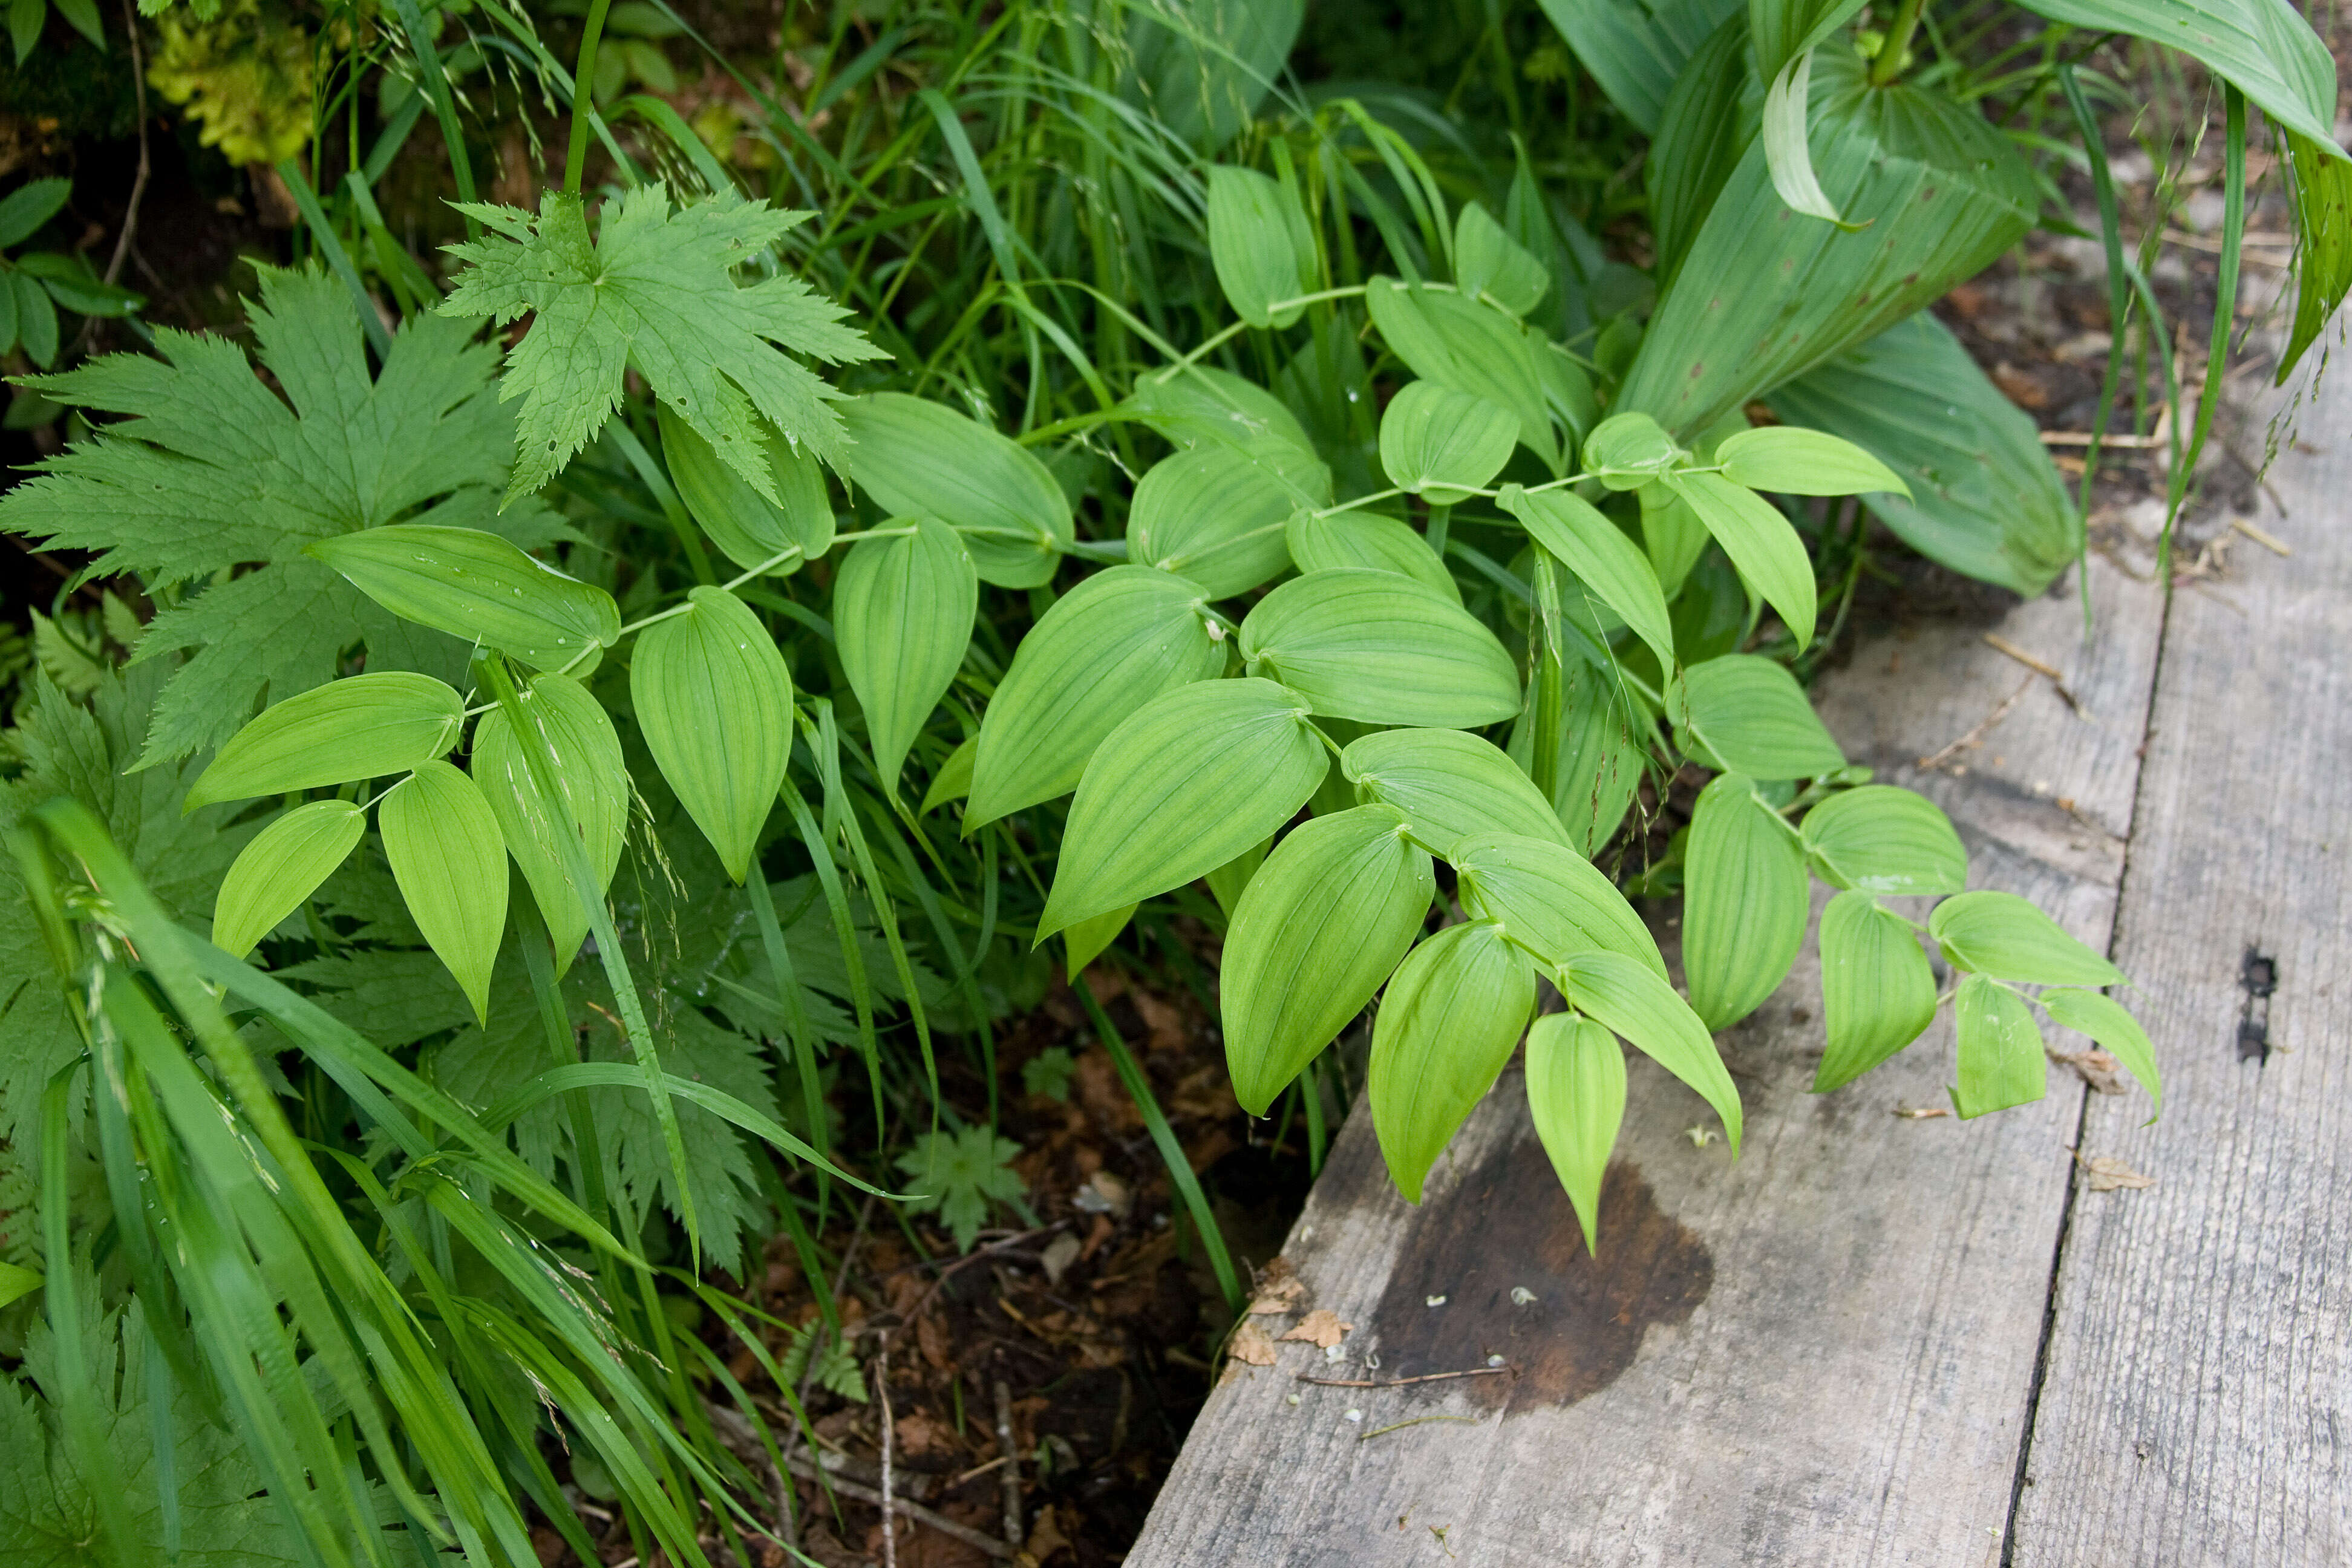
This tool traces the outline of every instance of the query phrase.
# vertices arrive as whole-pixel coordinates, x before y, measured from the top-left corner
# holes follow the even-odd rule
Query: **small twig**
[[[995,1458],[985,1462],[956,1476],[947,1485],[947,1489],[950,1490],[1012,1461],[1013,1455],[1003,1454]]]
[[[880,1462],[880,1486],[885,1568],[897,1568],[895,1525],[892,1510],[894,1426],[887,1386],[887,1331],[880,1336],[876,1363],[876,1384],[881,1424]]]
[[[1297,1381],[1318,1385],[1359,1388],[1388,1388],[1475,1376],[1509,1374],[1516,1375],[1517,1368],[1506,1365],[1480,1367],[1389,1380],[1340,1380],[1321,1378],[1303,1373],[1297,1375]]]
[[[1914,1121],[1944,1118],[1948,1118],[1952,1114],[1948,1109],[1941,1107],[1905,1107],[1899,1106],[1891,1112],[1895,1118]]]
[[[1000,1378],[993,1384],[995,1431],[1001,1457],[1006,1461],[1001,1480],[1005,1542],[1009,1550],[1017,1550],[1024,1541],[1018,1454],[1014,1442],[1009,1383]]]
[[[1966,733],[1932,755],[1916,759],[1916,766],[1923,771],[1933,771],[1958,752],[1980,742],[1982,737],[2002,720],[2033,684],[2030,675],[2021,686]]]
[[[1452,1415],[1438,1414],[1425,1415],[1399,1422],[1361,1434],[1357,1440],[1360,1444],[1378,1436],[1411,1426],[1430,1422],[1450,1422],[1476,1425],[1483,1423],[1483,1417]]]
[[[151,162],[143,60],[137,14],[131,0],[124,0],[123,8],[132,59],[139,152],[138,161],[122,225],[103,279],[110,287],[116,284],[131,252],[141,205],[150,178]],[[95,331],[98,317],[86,317],[70,352],[75,356],[86,349]]]
[[[1066,1228],[1068,1221],[1057,1221],[1052,1225],[1019,1234],[966,1255],[947,1264],[919,1299],[905,1315],[905,1321],[911,1323],[920,1318],[950,1277],[966,1266],[985,1258],[1015,1249],[1043,1236]]]
[[[2263,547],[2283,558],[2292,556],[2293,551],[2290,547],[2248,520],[2238,518],[2231,521],[2232,528]]]
[[[1982,633],[1982,640],[1997,651],[2049,679],[2057,693],[2079,717],[2088,717],[2082,704],[2066,684],[2062,671],[2024,649],[1994,633]]]
[[[995,1559],[1011,1560],[1016,1552],[1003,1542],[904,1498],[889,1500],[887,1510],[981,1551]],[[885,1503],[881,1492],[825,1471],[798,1456],[787,1457],[786,1466],[797,1477],[828,1486],[843,1495],[879,1507]]]

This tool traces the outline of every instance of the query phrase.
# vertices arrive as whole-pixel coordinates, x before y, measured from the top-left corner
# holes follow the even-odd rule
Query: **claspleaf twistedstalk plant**
[[[251,1467],[81,1531],[116,1562],[152,1561],[194,1528],[338,1568],[454,1546],[479,1563],[527,1563],[526,1497],[593,1556],[539,1442],[549,1426],[603,1469],[644,1552],[701,1564],[709,1534],[764,1531],[754,1479],[710,1436],[698,1376],[723,1363],[664,1309],[682,1290],[761,1348],[755,1308],[715,1289],[781,1215],[811,1279],[836,1184],[876,1194],[892,1164],[967,1249],[992,1204],[1023,1196],[992,1125],[940,1127],[933,1031],[971,1042],[994,1095],[992,1019],[1034,994],[1026,954],[1056,937],[1071,974],[1180,910],[1223,932],[1218,999],[1235,1097],[1265,1114],[1299,1084],[1319,1150],[1323,1053],[1370,1005],[1370,1114],[1408,1198],[1525,1038],[1528,1107],[1589,1238],[1627,1097],[1627,1044],[1701,1095],[1738,1150],[1743,1108],[1713,1040],[1785,982],[1822,882],[1822,1092],[1879,1066],[1953,1005],[1956,1110],[1969,1118],[2044,1092],[2038,1006],[2159,1090],[2154,1049],[2109,989],[2124,977],[2021,899],[1979,888],[1942,811],[1849,763],[1789,667],[1839,637],[1859,560],[1810,502],[1846,497],[1944,564],[2031,595],[2079,557],[2082,522],[2033,432],[1922,307],[2014,246],[2042,208],[2029,153],[1914,58],[1943,47],[1908,3],[1865,51],[1853,0],[1710,0],[1672,7],[1546,3],[1578,58],[1642,133],[1654,264],[1609,263],[1533,155],[1462,171],[1352,98],[1307,108],[1270,90],[1297,16],[1207,40],[1138,10],[1130,65],[1090,52],[1040,68],[1010,23],[969,82],[980,138],[928,87],[869,163],[778,110],[772,130],[822,176],[791,209],[737,193],[692,132],[652,147],[669,177],[584,195],[594,110],[577,104],[562,184],[532,212],[468,202],[450,293],[368,351],[348,263],[260,272],[253,360],[226,340],[182,333],[29,384],[54,401],[119,417],[0,500],[0,525],[141,580],[158,613],[87,709],[42,689],[7,798],[0,1133],[38,1169],[44,1327],[30,1364],[91,1499],[154,1454],[202,1455],[228,1429]],[[2345,290],[2331,66],[2267,0],[2034,0],[2041,16],[2184,45],[2226,82],[2231,251],[2241,237],[2249,101],[2286,134],[2310,266],[2291,352],[2311,343]],[[1685,988],[1600,856],[1653,781],[1690,763],[1712,774],[1677,849]],[[1088,991],[1080,995],[1230,1293],[1239,1278],[1142,1068]],[[770,1375],[865,1392],[824,1295]],[[0,1449],[56,1468],[15,1388],[0,1390]],[[436,116],[454,126],[429,31],[402,10]],[[557,79],[521,12],[484,6],[485,22]],[[119,1252],[97,1257],[68,1220],[102,1213]],[[876,1124],[834,1115],[862,1068]],[[1048,1052],[1024,1077],[1053,1096],[1072,1065]],[[903,209],[866,210],[900,176],[929,182]],[[597,80],[598,2],[571,80]]]

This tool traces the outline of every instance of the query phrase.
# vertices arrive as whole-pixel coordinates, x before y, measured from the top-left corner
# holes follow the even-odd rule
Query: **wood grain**
[[[1805,1093],[1821,1048],[1817,965],[1809,947],[1790,982],[1722,1043],[1748,1110],[1748,1145],[1739,1162],[1688,1135],[1714,1125],[1698,1100],[1639,1058],[1594,1263],[1533,1140],[1516,1074],[1507,1074],[1441,1160],[1418,1211],[1392,1192],[1363,1114],[1351,1117],[1286,1248],[1318,1306],[1356,1325],[1338,1362],[1290,1342],[1274,1369],[1234,1368],[1210,1399],[1130,1558],[1135,1568],[1419,1563],[1997,1563],[2002,1545],[2081,1107],[2080,1083],[2060,1072],[2045,1102],[1975,1124],[1896,1119],[1897,1106],[1944,1106],[1951,1053],[1948,1026],[1849,1089],[1817,1099]],[[1921,777],[1916,763],[1980,724],[2030,672],[1981,641],[1982,626],[1942,625],[1867,646],[1826,684],[1825,715],[1853,759],[1927,790],[1953,814],[1974,857],[1973,883],[2026,893],[2096,946],[2108,941],[2154,665],[2158,616],[2152,590],[2106,571],[2096,573],[2102,638],[2085,651],[2071,595],[2019,605],[1999,632],[2061,668],[2091,718],[2079,717],[2042,676],[1950,770]],[[1402,1377],[1483,1364],[1500,1354],[1519,1374],[1372,1390],[1303,1385],[1297,1376]]]
[[[2021,1490],[2015,1562],[2024,1568],[2105,1563],[2245,1567],[2352,1563],[2352,552],[2343,507],[2352,484],[2352,395],[2337,378],[2303,418],[2303,442],[2282,452],[2271,479],[2285,511],[2254,520],[2295,552],[2284,561],[2241,540],[2223,583],[2177,595],[2170,615],[2114,956],[2142,985],[2133,1002],[2160,1050],[2168,1091],[2164,1121],[2144,1130],[2145,1102],[2094,1100],[2083,1129],[2084,1153],[2118,1157],[2157,1181],[2153,1189],[2076,1193],[2058,1282],[2050,1354]],[[2274,963],[2275,991],[2264,1003],[2242,984],[2250,950]],[[2266,1025],[2269,1054],[2251,1037]]]

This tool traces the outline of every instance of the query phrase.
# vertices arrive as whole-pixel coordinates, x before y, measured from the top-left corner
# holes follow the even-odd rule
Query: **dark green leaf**
[[[1563,669],[1553,805],[1571,847],[1591,858],[1613,837],[1633,799],[1644,771],[1645,752],[1630,727],[1622,701],[1612,694],[1612,673],[1577,658]],[[1509,743],[1510,759],[1524,772],[1532,773],[1536,727],[1532,695],[1530,709],[1515,722]]]
[[[938,403],[900,394],[877,393],[842,404],[839,414],[853,445],[847,455],[849,475],[894,516],[936,518],[969,533],[967,544],[981,579],[1011,589],[1039,586],[1051,578],[1062,550],[1074,539],[1069,500],[1042,462],[1024,447]]]
[[[685,611],[656,623],[640,635],[629,671],[632,703],[648,749],[681,803],[713,846],[728,876],[740,884],[748,873],[758,836],[781,787],[792,747],[792,686],[780,652],[758,617],[732,595],[713,587],[697,586]]]
[[[2294,318],[2288,344],[2276,373],[2276,383],[2283,386],[2309,346],[2315,342],[2352,288],[2352,163],[2321,143],[2289,131],[2280,132],[2286,150],[2289,187],[2300,247]]]
[[[401,670],[356,675],[288,699],[247,723],[224,745],[188,792],[184,810],[230,800],[329,786],[403,772],[445,754],[457,743],[463,725],[463,700],[455,689],[429,677]]]
[[[1957,1113],[1964,1120],[2041,1100],[2047,1090],[2044,1044],[2026,1002],[2015,993],[1981,974],[1972,974],[1958,985],[1955,1005],[1958,1042],[1958,1085],[1952,1094]]]
[[[340,535],[308,545],[304,552],[325,563],[383,607],[403,619],[487,646],[538,668],[559,668],[618,640],[620,620],[612,595],[538,562],[502,536],[482,531],[423,524],[400,524]]]
[[[28,240],[62,208],[71,194],[72,181],[65,177],[29,180],[0,200],[0,248],[12,249]]]
[[[1612,1032],[1591,1020],[1552,1013],[1538,1018],[1527,1034],[1526,1083],[1531,1118],[1551,1163],[1580,1221],[1589,1252],[1596,1255],[1601,1191],[1609,1156],[1622,1125],[1626,1100],[1626,1074],[1622,1050]]]
[[[1408,1202],[1419,1204],[1427,1172],[1509,1058],[1535,1003],[1535,969],[1526,954],[1505,941],[1500,928],[1486,921],[1450,926],[1414,949],[1396,971],[1375,1016],[1367,1094],[1382,1154],[1397,1187]]]
[[[929,517],[913,521],[909,535],[861,540],[851,548],[834,584],[834,619],[842,667],[863,709],[876,768],[886,789],[894,794],[906,754],[956,674],[970,641],[978,603],[978,575],[963,538],[946,524]]]
[[[2124,984],[2125,977],[2110,962],[2073,937],[2031,902],[2012,893],[1986,890],[1957,895],[1939,903],[1929,916],[1929,931],[1943,949],[1945,958],[1955,967],[2004,981],[2095,987]]]
[[[1872,1069],[1916,1038],[1933,1020],[1937,998],[1933,973],[1912,926],[1882,908],[1869,893],[1847,890],[1830,900],[1820,922],[1822,1000],[1827,1045],[1811,1089],[1816,1093],[1831,1091]]]
[[[1785,978],[1802,942],[1809,910],[1808,881],[1803,856],[1793,835],[1756,795],[1749,779],[1725,773],[1702,790],[1689,832],[1685,859],[1684,955],[1692,1005],[1711,1029],[1725,1028],[1752,1012]]]
[[[1758,110],[1748,72],[1748,26],[1744,11],[1734,10],[1691,57],[1667,98],[1643,166],[1661,285],[1669,288],[1708,211],[1758,131]]]
[[[1516,664],[1489,630],[1448,597],[1395,573],[1343,568],[1312,574],[1278,586],[1259,602],[1242,625],[1238,646],[1253,674],[1273,678],[1307,699],[1316,713],[1380,724],[1474,727],[1512,717],[1522,705]]]
[[[1966,888],[1967,852],[1943,810],[1912,790],[1869,784],[1839,794],[1811,808],[1801,827],[1815,872],[1833,887],[1900,896],[1958,893]]]
[[[1657,130],[1663,109],[1685,63],[1720,23],[1741,9],[1740,0],[1541,0],[1542,7],[1612,102],[1644,133]]]

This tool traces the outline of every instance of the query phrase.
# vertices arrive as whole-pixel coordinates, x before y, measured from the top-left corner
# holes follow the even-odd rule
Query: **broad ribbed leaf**
[[[1874,1068],[1916,1038],[1933,1020],[1937,997],[1934,974],[1912,926],[1882,908],[1871,894],[1847,890],[1830,900],[1820,922],[1822,1002],[1827,1044],[1811,1089],[1816,1094],[1834,1089]]]
[[[1839,794],[1811,809],[1801,828],[1813,868],[1822,879],[1837,888],[1902,896],[1959,893],[1966,886],[1968,854],[1946,814],[1933,803],[1911,790],[1870,784]]]
[[[1664,670],[1675,667],[1674,639],[1665,601],[1654,568],[1641,548],[1588,501],[1565,489],[1530,493],[1515,485],[1504,487],[1496,504],[1518,521],[1535,541],[1570,571],[1654,650]]]
[[[631,793],[620,741],[602,705],[577,680],[550,673],[538,678],[520,692],[520,704],[556,760],[565,806],[585,846],[598,885],[583,894],[570,877],[551,815],[504,710],[496,708],[479,720],[471,746],[470,773],[496,816],[509,851],[521,870],[549,930],[560,975],[578,953],[591,924],[584,899],[603,898],[618,861],[626,829]]]
[[[1699,796],[1685,850],[1684,957],[1692,1005],[1710,1029],[1724,1029],[1753,1011],[1786,977],[1802,942],[1810,907],[1804,858],[1793,837],[1755,796],[1749,779],[1727,773],[1710,783]]]
[[[1522,705],[1516,664],[1489,630],[1452,600],[1412,579],[1390,572],[1345,569],[1310,574],[1278,586],[1259,602],[1242,624],[1238,646],[1253,674],[1268,676],[1305,697],[1317,713],[1381,724],[1470,728],[1512,717]]]
[[[928,787],[918,809],[918,815],[927,814],[937,806],[948,801],[967,796],[971,791],[977,753],[977,735],[960,742],[941,763]]]
[[[788,575],[829,551],[836,524],[823,470],[813,450],[794,446],[761,421],[761,444],[777,499],[770,501],[667,403],[656,408],[664,456],[681,500],[719,550],[747,571],[790,551],[799,552],[768,569],[776,575]]]
[[[1954,1004],[1958,1039],[1958,1083],[1952,1096],[1958,1115],[1964,1120],[2041,1100],[2046,1092],[2045,1045],[2026,1002],[2015,993],[1981,974],[1972,974],[1959,984]]]
[[[1202,615],[1205,590],[1186,579],[1146,566],[1118,566],[1091,576],[1055,602],[1024,638],[983,715],[971,769],[966,830],[1075,789],[1094,750],[1118,724],[1168,689],[1221,675],[1226,663],[1222,634]]]
[[[1818,496],[1893,492],[1908,498],[1908,487],[1874,455],[1850,441],[1820,431],[1782,426],[1754,428],[1736,433],[1717,444],[1716,456],[1727,480],[1753,490]]]
[[[1405,837],[1405,819],[1390,806],[1368,805],[1315,818],[1290,833],[1259,868],[1240,897],[1227,933],[1219,983],[1227,1060],[1235,1098],[1252,1115],[1264,1115],[1275,1099],[1371,999],[1419,934],[1435,892],[1433,860]]]
[[[1387,278],[1374,278],[1365,296],[1371,318],[1387,345],[1421,379],[1483,399],[1506,410],[1517,422],[1519,440],[1559,472],[1559,445],[1553,430],[1538,353],[1550,352],[1510,317],[1496,309],[1451,291],[1412,287]]]
[[[2032,221],[2040,203],[2031,173],[2018,151],[1971,106],[1960,106],[1937,91],[1868,86],[1860,63],[1826,49],[1814,59],[1810,146],[1813,169],[1830,203],[1856,231],[1795,219],[1770,183],[1763,146],[1751,143],[1709,214],[1646,333],[1616,406],[1651,413],[1671,430],[1695,434],[1761,395],[1897,322],[2008,250]]]
[[[1542,260],[1520,244],[1475,200],[1465,203],[1457,216],[1454,235],[1454,266],[1456,287],[1473,300],[1484,297],[1521,319],[1534,310],[1550,289],[1551,278]]]
[[[1052,578],[1061,550],[1074,540],[1070,502],[1045,466],[1024,447],[938,403],[900,394],[877,393],[835,405],[854,446],[848,451],[850,476],[894,516],[936,518],[967,533],[966,542],[980,578],[1000,587],[1037,587]]]
[[[1811,562],[1801,539],[1780,510],[1748,489],[1712,472],[1679,472],[1667,475],[1664,482],[1685,502],[1732,561],[1744,580],[1778,610],[1801,648],[1811,642],[1818,606]]]
[[[2078,552],[2081,521],[2032,418],[2005,397],[1942,322],[1923,310],[1860,347],[1781,386],[1769,396],[1770,406],[1782,420],[1833,433],[1877,453],[1908,483],[1909,499],[1890,493],[1867,494],[1864,504],[1906,543],[1945,566],[2030,597],[2039,595]]]
[[[397,524],[340,535],[310,543],[304,552],[323,562],[389,612],[406,620],[497,649],[538,669],[571,665],[593,649],[614,645],[621,628],[617,606],[609,593],[544,565],[504,538],[481,531],[425,524]]]
[[[1749,74],[1747,20],[1743,11],[1727,16],[1692,56],[1667,99],[1643,165],[1661,290],[1670,288],[1713,203],[1757,132],[1759,106]]]
[[[1685,670],[1669,703],[1675,720],[1725,770],[1769,781],[1819,777],[1843,769],[1846,761],[1791,674],[1780,664],[1758,656],[1734,654],[1705,661]]]
[[[297,910],[348,856],[365,830],[365,813],[358,805],[340,800],[321,800],[300,805],[281,815],[246,846],[227,871],[219,889],[213,917],[213,942],[234,956],[242,958],[284,919]]]
[[[1395,972],[1376,1015],[1368,1078],[1368,1097],[1381,1152],[1395,1184],[1408,1202],[1419,1204],[1428,1170],[1507,1063],[1535,1004],[1534,964],[1490,922],[1475,922],[1447,927],[1413,950]]]
[[[1063,931],[1066,952],[1065,976],[1074,981],[1093,959],[1108,947],[1131,919],[1137,906],[1131,904],[1076,923]]]
[[[1539,0],[1546,14],[1565,37],[1580,60],[1619,110],[1644,133],[1657,131],[1663,109],[1685,63],[1720,23],[1741,9],[1741,0]]]
[[[2300,246],[2294,317],[2288,344],[2276,371],[2275,384],[2283,385],[2352,289],[2352,162],[2333,154],[2333,148],[2287,131],[2281,133],[2286,149],[2289,188]]]
[[[2235,85],[2284,128],[2316,141],[2332,142],[2337,101],[2336,64],[2326,47],[2288,0],[2019,0],[2024,9],[2089,29],[2129,34],[2190,55]]]
[[[1391,483],[1436,505],[1454,505],[1485,486],[1505,467],[1517,443],[1517,423],[1512,414],[1482,397],[1424,381],[1414,381],[1398,391],[1382,416],[1379,436],[1381,464]]]
[[[1565,847],[1569,839],[1529,778],[1502,752],[1483,739],[1451,729],[1403,729],[1380,731],[1361,737],[1345,748],[1339,760],[1343,773],[1368,798],[1394,807],[1403,815],[1418,839],[1450,860],[1456,842],[1469,836],[1501,833],[1552,841]]]
[[[1647,752],[1636,742],[1623,708],[1610,689],[1612,675],[1580,659],[1563,668],[1553,805],[1570,847],[1589,857],[1597,854],[1615,835],[1632,804],[1644,771]],[[1509,756],[1521,771],[1532,773],[1536,728],[1532,697],[1530,709],[1516,721],[1509,741]]]
[[[1297,320],[1306,307],[1292,303],[1318,285],[1314,235],[1297,197],[1265,174],[1219,163],[1210,168],[1207,231],[1213,264],[1226,299],[1242,320],[1257,328],[1286,328]]]
[[[1748,24],[1759,76],[1769,81],[1798,57],[1822,44],[1861,10],[1865,0],[1748,0]]]
[[[2118,1003],[2098,992],[2071,989],[2044,990],[2037,999],[2054,1023],[2088,1036],[2096,1045],[2116,1058],[2152,1097],[2152,1123],[2161,1113],[2162,1086],[2153,1047],[2141,1025]]]
[[[1609,489],[1620,491],[1643,488],[1665,475],[1682,457],[1681,450],[1669,434],[1650,416],[1637,412],[1613,414],[1595,426],[1585,439],[1581,453],[1583,463]]]
[[[1120,408],[1179,447],[1241,443],[1268,436],[1285,440],[1312,457],[1315,446],[1294,413],[1266,390],[1230,372],[1195,363],[1176,371],[1156,373],[1139,378]]]
[[[505,922],[509,888],[506,848],[494,813],[473,781],[449,763],[436,760],[425,763],[385,794],[378,808],[379,831],[393,876],[415,926],[466,994],[478,1022],[487,1022],[488,988]]]
[[[1268,838],[1304,805],[1328,770],[1324,745],[1307,722],[1306,700],[1270,680],[1244,679],[1196,682],[1167,693],[1133,714],[1107,737],[1090,760],[1073,802],[1050,895],[1036,932],[1040,940],[1080,921],[1168,890],[1216,870]]]
[[[639,728],[664,777],[713,846],[729,877],[740,884],[749,870],[757,837],[782,784],[792,743],[792,687],[781,654],[757,616],[730,593],[699,585],[690,592],[687,612],[656,623],[640,635],[631,667],[631,697]]]
[[[1539,1017],[1527,1033],[1526,1085],[1531,1119],[1554,1169],[1580,1221],[1589,1252],[1597,1255],[1600,1195],[1609,1157],[1622,1125],[1626,1100],[1626,1075],[1622,1048],[1611,1030],[1591,1020],[1559,1013]]]
[[[406,771],[450,751],[461,732],[464,705],[458,693],[441,680],[413,672],[389,671],[355,675],[299,694],[266,710],[230,738],[192,785],[184,802],[184,813],[224,801],[328,786]]]
[[[1986,890],[1957,895],[1939,903],[1929,916],[1928,927],[1948,963],[1958,968],[2010,982],[2096,987],[2125,984],[2125,976],[2110,962],[2072,936],[2027,900],[2011,893]]]
[[[1233,443],[1207,442],[1159,461],[1137,482],[1126,531],[1130,560],[1177,574],[1201,584],[1214,600],[1246,592],[1282,572],[1289,563],[1283,531],[1294,510],[1328,505],[1331,492],[1330,472],[1310,453],[1281,437],[1261,437]]]
[[[1557,967],[1554,978],[1569,1005],[1604,1024],[1699,1093],[1717,1111],[1735,1155],[1742,1141],[1744,1121],[1737,1089],[1701,1018],[1666,983],[1638,961],[1617,952],[1597,952],[1577,955]]]
[[[1424,537],[1396,519],[1361,510],[1325,516],[1303,510],[1293,514],[1285,530],[1285,542],[1292,561],[1302,574],[1352,568],[1400,573],[1459,603],[1460,588]]]
[[[842,666],[864,711],[874,763],[886,789],[894,793],[906,753],[955,676],[970,641],[979,597],[974,557],[956,531],[933,518],[914,520],[912,534],[863,540],[853,545],[835,581],[833,616]]]
[[[1614,952],[1637,960],[1665,980],[1668,972],[1653,935],[1613,883],[1580,855],[1550,840],[1489,832],[1459,839],[1446,857],[1456,868],[1464,895],[1486,917],[1499,922],[1509,938],[1551,965],[1591,950]]]

